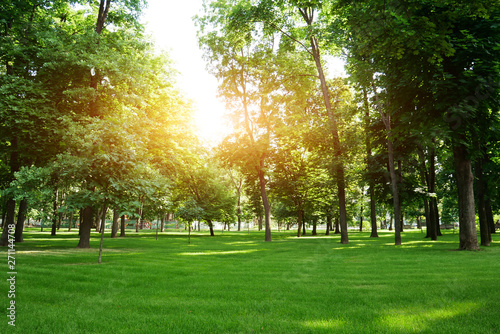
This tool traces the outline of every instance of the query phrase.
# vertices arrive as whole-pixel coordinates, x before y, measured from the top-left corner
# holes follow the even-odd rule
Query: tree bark
[[[434,198],[434,203],[433,201],[434,206],[434,210],[436,226],[436,232],[437,236],[442,236],[442,234],[440,226],[440,219],[438,205],[438,199],[436,198]]]
[[[167,215],[163,215],[161,218],[161,226],[160,231],[163,232],[164,232],[165,226],[165,216]]]
[[[389,160],[389,164],[391,180],[391,185],[393,196],[394,213],[395,229],[395,245],[401,245],[401,211],[398,186],[397,178],[395,170],[393,150],[393,144],[390,138],[390,134],[389,132],[387,139]]]
[[[102,211],[102,208],[99,208],[95,213],[94,218],[95,232],[100,232],[100,227]]]
[[[142,213],[142,203],[140,207],[138,210],[138,216],[136,226],[136,232],[139,232],[139,227],[141,223]]]
[[[191,222],[189,222],[188,225],[188,244],[190,244],[191,236]]]
[[[78,224],[79,230],[79,235],[81,235],[81,231],[82,231],[81,227],[83,222],[83,209],[80,209],[79,212],[79,226]]]
[[[335,220],[335,230],[334,234],[340,234],[341,232],[340,233],[339,222],[339,218],[336,217]]]
[[[453,147],[454,162],[455,168],[455,175],[457,183],[458,193],[459,217],[459,241],[460,239],[459,250],[479,250],[475,220],[475,206],[473,184],[474,177],[472,173],[471,162],[467,157],[467,148],[462,144],[455,144]]]
[[[2,205],[2,215],[1,220],[2,218],[2,223],[1,228],[4,229],[6,225],[6,210],[7,212],[6,205],[7,207],[6,202]]]
[[[363,87],[363,93],[365,112],[365,136],[366,154],[366,158],[367,168],[369,175],[368,177],[369,181],[370,212],[371,228],[371,232],[370,237],[378,237],[376,214],[375,188],[375,183],[373,178],[371,174],[373,161],[370,136],[368,131],[370,123],[369,110],[369,102],[368,98],[367,89]]]
[[[242,180],[240,177],[239,183],[237,183],[232,174],[231,172],[230,175],[230,176],[233,183],[236,189],[237,193],[237,207],[238,231],[241,231],[241,192],[242,184]]]
[[[23,239],[24,222],[26,218],[26,214],[28,206],[28,202],[26,198],[23,198],[20,202],[16,227],[15,232],[15,237],[14,241],[17,243],[25,241]]]
[[[101,34],[101,32],[103,28],[109,11],[111,0],[100,0],[100,4],[97,21],[95,31],[97,34]]]
[[[482,160],[480,157],[475,164],[476,187],[477,207],[477,211],[479,219],[480,227],[480,242],[481,246],[490,246],[491,238],[491,234],[490,227],[488,223],[487,213],[486,206],[486,197],[487,195],[485,175],[484,176],[483,169]]]
[[[430,238],[430,232],[429,228],[430,220],[430,213],[429,202],[427,198],[424,198],[424,202],[425,218],[426,233],[426,237],[424,238]]]
[[[8,246],[8,238],[9,240],[8,227],[10,225],[15,225],[15,211],[16,203],[14,199],[10,198],[7,201],[5,224],[0,239],[0,246]]]
[[[120,217],[119,213],[120,213],[118,209],[114,209],[113,211],[112,228],[111,234],[111,238],[115,238],[117,237],[118,229],[118,221]]]
[[[125,237],[126,222],[125,221],[125,215],[122,215],[120,218],[120,237]]]
[[[360,220],[359,231],[362,232],[363,230],[363,206],[361,206],[360,213]]]
[[[54,236],[56,235],[57,223],[58,219],[58,215],[57,211],[58,207],[58,188],[56,184],[56,188],[54,192],[53,211],[53,215],[52,222],[53,222],[52,226],[51,235]]]
[[[401,245],[401,210],[399,194],[398,183],[398,179],[395,168],[395,164],[393,142],[391,138],[392,132],[390,113],[384,114],[381,108],[380,104],[377,108],[380,115],[386,128],[387,133],[388,165],[390,175],[391,183],[391,187],[393,198],[394,215],[395,229],[395,245]],[[390,231],[392,227],[392,218],[391,220],[391,226]],[[377,101],[378,103],[378,96]]]
[[[80,226],[80,238],[79,243],[76,248],[90,248],[90,236],[92,225],[93,220],[94,212],[93,208],[90,206],[88,206],[83,209],[82,214],[82,222]]]
[[[207,224],[209,227],[210,232],[210,236],[215,236],[213,226],[213,224],[211,220],[207,220]]]
[[[330,235],[330,230],[332,230],[332,217],[329,215],[327,215],[327,222],[325,235]]]
[[[434,195],[430,198],[429,205],[430,212],[431,218],[431,229],[430,234],[431,240],[437,240],[439,225],[438,217],[439,213],[437,211],[437,199]],[[429,159],[428,187],[429,193],[435,194],[435,151],[433,146],[430,150]]]
[[[271,233],[270,206],[267,195],[266,186],[267,181],[265,180],[264,173],[263,168],[264,170],[264,160],[261,158],[260,163],[259,180],[262,200],[264,208],[264,212],[265,222],[264,226],[265,228],[265,242],[271,242],[272,240]]]
[[[437,240],[437,232],[436,219],[436,215],[435,211],[436,207],[434,204],[434,198],[431,197],[429,201],[429,222],[427,226],[428,234],[428,235],[431,239],[432,240]]]
[[[487,198],[486,201],[486,213],[488,224],[490,228],[490,235],[496,233],[494,219],[491,204],[491,202],[489,198]]]
[[[68,232],[70,232],[72,228],[74,216],[74,212],[70,212],[68,227]]]
[[[297,223],[298,221],[297,237],[301,238],[302,232],[303,217],[301,213],[301,212],[300,208],[297,213]]]
[[[63,219],[64,219],[63,212],[59,212],[58,215],[57,229],[59,232]]]
[[[102,210],[101,225],[101,231],[100,229],[101,234],[99,252],[98,261],[99,265],[101,263],[103,246],[103,242],[105,230],[105,220],[107,211],[107,207],[106,200]]]

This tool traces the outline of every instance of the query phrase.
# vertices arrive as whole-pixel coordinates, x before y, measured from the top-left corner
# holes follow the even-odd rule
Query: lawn
[[[3,272],[0,287],[0,300],[4,315],[0,328],[1,333],[286,333],[496,333],[500,330],[500,235],[494,235],[493,245],[478,252],[458,252],[458,235],[449,231],[436,242],[425,239],[420,231],[410,231],[402,233],[403,245],[395,247],[393,232],[380,232],[380,238],[369,238],[369,232],[350,232],[350,244],[340,245],[340,236],[308,236],[298,239],[290,232],[273,232],[273,242],[266,243],[262,232],[218,232],[215,237],[208,236],[207,232],[193,233],[191,243],[187,244],[187,233],[162,233],[156,241],[153,231],[135,233],[128,230],[126,238],[104,239],[103,264],[97,264],[99,236],[93,233],[90,250],[75,249],[78,239],[78,232],[59,232],[55,238],[48,233],[30,230],[25,233],[25,242],[16,246],[16,327],[9,326],[7,316],[8,299],[7,251],[2,249]]]

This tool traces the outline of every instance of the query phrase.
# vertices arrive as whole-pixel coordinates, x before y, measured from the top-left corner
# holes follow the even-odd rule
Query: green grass
[[[93,233],[90,250],[75,249],[78,239],[77,232],[59,232],[57,237],[31,230],[26,232],[24,243],[16,245],[16,328],[7,325],[6,311],[8,304],[7,265],[6,252],[2,249],[2,279],[0,285],[0,301],[3,314],[0,326],[0,333],[309,333],[498,333],[500,329],[500,235],[494,235],[493,245],[478,252],[458,252],[458,235],[448,231],[437,243],[423,238],[421,231],[403,232],[403,246],[393,246],[393,233],[382,232],[379,239],[369,238],[369,233],[351,232],[349,245],[340,245],[338,236],[327,236],[295,238],[293,233],[273,232],[273,242],[266,243],[261,232],[226,232],[210,238],[206,232],[192,234],[192,245],[187,245],[187,233],[165,233],[155,240],[154,232],[131,232],[124,238],[104,240],[103,264],[97,264],[99,237]]]

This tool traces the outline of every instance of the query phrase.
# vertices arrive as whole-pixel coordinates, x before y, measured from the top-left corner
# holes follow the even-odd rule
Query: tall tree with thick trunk
[[[470,159],[467,155],[467,150],[465,145],[455,145],[453,148],[453,152],[455,164],[455,174],[458,190],[459,220],[460,227],[459,236],[460,241],[459,246],[460,250],[479,250],[475,220],[474,192],[473,187],[474,178]]]

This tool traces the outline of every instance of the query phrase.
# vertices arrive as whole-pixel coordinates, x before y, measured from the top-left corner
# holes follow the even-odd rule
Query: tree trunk
[[[68,232],[70,232],[72,228],[74,216],[74,212],[70,212],[68,227]]]
[[[338,186],[338,195],[340,216],[341,236],[341,244],[348,244],[347,218],[345,188],[345,179],[344,166],[341,158],[342,156],[342,149],[338,129],[337,121],[338,117],[334,113],[330,100],[330,96],[320,57],[319,43],[313,32],[314,11],[313,8],[298,8],[301,14],[308,26],[310,35],[309,39],[311,47],[313,59],[314,59],[320,81],[321,89],[324,103],[328,117],[333,140],[335,173],[337,188]]]
[[[191,236],[191,222],[189,222],[188,225],[188,244],[190,244]]]
[[[164,214],[161,218],[161,226],[160,231],[163,232],[164,232],[165,228],[165,216]]]
[[[98,261],[99,265],[101,263],[103,246],[103,242],[105,230],[105,222],[107,210],[107,207],[106,200],[102,210],[101,225],[101,231],[100,229],[101,234],[99,252]]]
[[[141,206],[138,211],[138,216],[136,226],[136,232],[139,232],[139,227],[141,223],[142,215],[142,203]]]
[[[360,220],[359,231],[362,232],[363,230],[363,206],[361,206],[360,215]]]
[[[435,209],[436,211],[436,207],[434,204],[435,198],[431,197],[428,204],[429,204],[429,223],[427,226],[428,234],[432,241],[433,240],[437,240],[437,229],[436,218],[436,214]]]
[[[15,211],[16,203],[14,199],[10,198],[7,201],[6,216],[5,221],[5,225],[0,238],[0,246],[8,246],[8,241],[9,237],[8,232],[8,226],[10,225],[14,226],[15,224]]]
[[[453,147],[454,162],[455,168],[455,175],[457,183],[458,193],[459,217],[459,241],[460,239],[459,250],[479,250],[479,247],[477,239],[477,232],[475,222],[475,208],[473,184],[474,177],[472,173],[471,162],[467,157],[467,148],[462,144],[455,144]]]
[[[311,234],[311,235],[316,236],[317,234],[317,222],[315,221],[313,221],[313,228]]]
[[[306,225],[304,212],[302,209],[301,213],[302,217],[302,235],[306,235]]]
[[[485,176],[483,172],[483,166],[481,159],[480,157],[475,164],[476,187],[477,207],[477,212],[479,217],[480,229],[480,242],[481,246],[490,246],[491,238],[490,225],[489,227],[486,209],[486,199],[487,193]]]
[[[59,232],[63,219],[63,213],[61,212],[59,212],[58,215],[57,229]]]
[[[427,193],[432,194],[431,197],[424,199],[424,204],[426,212],[426,238],[431,238],[431,240],[437,240],[437,236],[440,235],[439,226],[439,214],[437,211],[437,198],[434,197],[435,191],[435,151],[434,146],[430,146],[428,159],[429,163],[429,168],[427,168],[424,148],[419,145],[418,153],[420,161],[420,171],[422,182],[426,185]]]
[[[303,217],[301,213],[302,210],[300,208],[297,213],[297,218],[298,226],[297,233],[297,237],[301,237],[302,233],[302,226],[303,222],[302,219]]]
[[[368,98],[367,89],[363,88],[364,103],[365,111],[365,134],[366,156],[367,169],[369,174],[369,186],[370,208],[371,232],[370,237],[378,237],[376,214],[375,187],[375,183],[373,178],[371,174],[373,167],[373,161],[371,145],[371,137],[368,131],[370,125],[369,108],[369,102]]]
[[[400,228],[401,220],[401,210],[399,196],[398,184],[395,169],[392,140],[390,138],[390,133],[389,131],[387,139],[388,146],[389,164],[391,180],[391,185],[393,197],[394,212],[395,230],[395,245],[401,245],[401,226]]]
[[[23,242],[23,235],[24,223],[28,206],[28,202],[26,198],[23,198],[20,202],[16,227],[15,232],[15,237],[14,241],[17,243],[19,242]]]
[[[101,220],[102,208],[100,208],[95,212],[94,219],[95,232],[100,232],[100,224]]]
[[[237,211],[238,227],[238,231],[241,231],[241,194],[241,181],[239,187],[237,187]]]
[[[102,30],[109,11],[111,0],[100,0],[100,4],[97,21],[95,31],[99,34],[100,34]]]
[[[1,228],[4,229],[6,225],[6,210],[7,212],[6,205],[6,201],[2,206],[2,218],[1,216],[2,221]]]
[[[265,229],[265,241],[268,242],[272,241],[271,232],[270,208],[270,206],[267,195],[266,186],[266,181],[264,175],[264,161],[262,158],[260,161],[259,179],[261,194],[262,202],[264,207],[265,225],[264,223]]]
[[[438,200],[436,193],[436,183],[435,160],[435,141],[433,138],[432,143],[432,147],[430,148],[429,165],[429,184],[428,186],[429,192],[433,194],[433,196],[429,204],[434,206],[432,211],[434,215],[433,220],[435,230],[436,238],[432,240],[436,240],[438,236],[442,236],[439,224]]]
[[[425,218],[426,233],[426,237],[424,238],[430,238],[430,209],[429,202],[427,198],[424,198],[424,202]]]
[[[374,185],[374,181],[373,184],[370,184],[370,210],[371,228],[371,232],[370,237],[379,238],[378,233],[377,228],[378,230],[377,224],[376,209],[375,192]]]
[[[78,224],[79,231],[79,235],[81,235],[81,228],[83,221],[83,209],[80,209],[79,212],[79,226]]]
[[[125,221],[125,215],[122,215],[120,218],[120,237],[125,237],[126,222]]]
[[[106,216],[108,208],[106,204],[105,204],[101,210],[99,215],[98,220],[100,222],[99,226],[99,230],[98,232],[102,231],[102,225],[104,225],[104,228],[105,230]]]
[[[332,217],[329,215],[327,215],[327,222],[325,235],[329,235],[330,234],[330,230],[332,230]]]
[[[58,189],[56,184],[56,188],[54,193],[53,210],[53,215],[52,222],[53,222],[52,226],[51,235],[54,236],[56,235],[57,223],[58,219],[58,215],[57,211],[58,207]]]
[[[118,221],[120,217],[119,213],[120,213],[118,209],[114,209],[113,211],[112,228],[111,234],[111,238],[115,238],[117,237],[118,229]]]
[[[211,220],[207,219],[206,221],[208,226],[209,226],[210,236],[215,236],[213,226],[213,224]]]
[[[442,234],[440,226],[440,219],[438,206],[438,202],[437,198],[435,198],[433,203],[435,208],[434,209],[435,218],[436,226],[436,232],[437,236],[442,236]]]
[[[92,225],[93,220],[94,212],[93,208],[90,206],[88,206],[83,209],[82,214],[82,222],[80,226],[80,238],[79,243],[76,248],[90,248],[90,236]]]
[[[335,221],[335,230],[334,234],[339,234],[341,233],[339,227],[339,220],[336,216]]]
[[[429,189],[430,183],[429,174],[427,170],[424,148],[419,145],[418,148],[418,154],[420,161],[420,177],[422,184],[426,186],[427,190],[427,193],[430,193]],[[431,215],[430,203],[429,202],[429,197],[426,195],[424,198],[425,220],[425,225],[426,229],[425,236],[426,238],[430,238],[434,235],[433,230],[434,228],[432,223],[433,219]],[[435,239],[431,240],[437,240],[437,234]]]
[[[16,201],[12,198],[8,197],[6,205],[6,215],[4,223],[4,228],[1,235],[0,240],[0,246],[7,246],[9,243],[8,225],[15,226],[15,213]],[[18,147],[18,140],[17,136],[13,136],[11,142],[10,167],[10,173],[13,178],[14,173],[19,171],[20,167]]]
[[[489,198],[487,198],[486,201],[486,211],[487,221],[490,228],[490,235],[496,233],[494,219],[491,204],[491,202]]]

